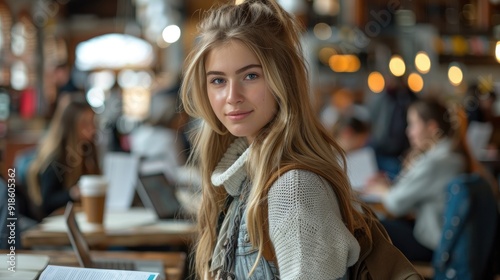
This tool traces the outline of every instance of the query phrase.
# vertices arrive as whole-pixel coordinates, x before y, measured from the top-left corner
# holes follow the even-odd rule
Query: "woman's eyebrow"
[[[247,70],[255,67],[262,68],[262,66],[258,64],[252,64],[245,66],[241,68],[234,72],[237,74],[239,74]]]
[[[249,64],[235,71],[236,74],[239,74],[247,70],[255,67],[262,68],[262,66],[258,64]],[[207,76],[212,75],[225,75],[225,73],[220,71],[208,71],[206,74]]]

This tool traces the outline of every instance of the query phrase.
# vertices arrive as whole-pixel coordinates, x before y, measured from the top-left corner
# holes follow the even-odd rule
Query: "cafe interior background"
[[[148,116],[152,96],[162,89],[174,86],[181,72],[183,60],[196,38],[196,25],[203,12],[218,1],[195,0],[0,0],[0,155],[4,177],[19,151],[34,146],[39,141],[50,118],[57,95],[63,90],[71,89],[85,92],[88,101],[100,117],[101,125],[113,117],[120,135],[125,136]],[[319,111],[329,102],[332,92],[340,88],[348,89],[348,99],[367,99],[384,91],[394,78],[401,80],[417,95],[434,90],[452,99],[463,99],[470,83],[480,80],[500,92],[500,0],[280,0],[281,5],[301,19],[304,26],[303,43],[313,86],[311,98]],[[109,101],[117,93],[121,101],[118,105]],[[495,113],[500,114],[500,105],[497,101]]]

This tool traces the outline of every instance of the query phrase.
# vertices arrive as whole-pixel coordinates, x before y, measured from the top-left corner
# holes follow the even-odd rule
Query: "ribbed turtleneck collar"
[[[248,157],[249,150],[249,146],[245,138],[237,138],[229,147],[212,174],[211,179],[212,185],[219,186],[223,185],[227,192],[232,196],[239,196],[241,192],[241,186],[247,175],[245,168],[245,163]]]

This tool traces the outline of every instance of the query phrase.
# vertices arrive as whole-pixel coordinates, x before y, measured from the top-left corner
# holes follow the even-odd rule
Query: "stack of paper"
[[[3,268],[0,272],[0,279],[27,280],[32,280],[37,279],[38,275],[46,268],[49,262],[50,258],[44,255],[16,254],[4,254],[0,256],[1,265]]]

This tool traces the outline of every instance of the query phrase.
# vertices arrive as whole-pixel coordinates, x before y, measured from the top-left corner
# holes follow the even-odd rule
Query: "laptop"
[[[139,174],[139,182],[137,186],[137,192],[141,200],[145,207],[154,210],[160,220],[179,219],[188,218],[189,215],[184,211],[181,202],[177,199],[175,185],[169,181],[163,172],[155,172],[157,173],[143,174]]]
[[[108,259],[91,259],[89,247],[77,223],[75,216],[73,203],[68,201],[65,211],[65,219],[68,229],[67,233],[78,260],[81,267],[88,268],[100,268],[104,269],[127,270],[143,271],[155,273],[159,273],[161,279],[167,280],[163,263],[161,260],[137,260],[106,258]]]

